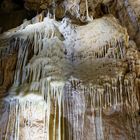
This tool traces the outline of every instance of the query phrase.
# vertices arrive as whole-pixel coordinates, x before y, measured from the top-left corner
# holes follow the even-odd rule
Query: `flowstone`
[[[94,20],[83,26],[73,25],[68,18],[64,18],[61,23],[53,19],[48,16],[43,19],[43,21],[27,25],[26,27],[21,26],[14,31],[10,31],[1,35],[0,40],[1,44],[0,49],[0,60],[2,67],[0,67],[0,72],[3,71],[8,73],[11,69],[5,66],[5,58],[16,52],[16,64],[13,75],[11,75],[10,83],[5,74],[1,82],[0,89],[5,89],[9,88],[7,97],[3,98],[1,103],[0,130],[0,135],[2,140],[64,140],[102,140],[139,139],[139,118],[138,114],[140,102],[139,89],[140,79],[139,81],[140,71],[140,55],[133,41],[129,41],[129,37],[125,28],[122,27],[114,17],[108,16]],[[4,84],[8,82],[8,86]]]

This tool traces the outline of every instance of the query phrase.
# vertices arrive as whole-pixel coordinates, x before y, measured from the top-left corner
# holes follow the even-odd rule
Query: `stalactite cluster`
[[[140,54],[134,42],[129,40],[128,34],[125,28],[123,28],[113,16],[107,16],[99,19],[91,20],[89,17],[87,9],[87,16],[88,24],[81,26],[72,24],[68,18],[64,18],[61,23],[55,20],[55,16],[51,19],[49,12],[46,18],[40,20],[36,17],[35,23],[29,22],[20,26],[13,31],[6,32],[0,36],[0,77],[3,70],[6,75],[6,69],[13,72],[9,83],[5,75],[0,82],[0,89],[9,89],[7,93],[9,95],[1,100],[1,104],[3,107],[2,114],[0,117],[0,139],[9,140],[92,140],[125,139],[139,139],[139,116],[138,116],[140,101],[139,90],[140,78],[139,80],[140,72]],[[108,126],[108,116],[116,117],[117,115],[123,124],[123,126],[116,126],[118,131],[114,133],[115,129]],[[6,57],[9,57],[15,55],[12,66],[8,67],[5,62]],[[86,9],[89,6],[86,0]],[[4,84],[8,82],[8,86]],[[117,125],[115,122],[115,118],[113,123]],[[122,135],[121,129],[124,133]]]

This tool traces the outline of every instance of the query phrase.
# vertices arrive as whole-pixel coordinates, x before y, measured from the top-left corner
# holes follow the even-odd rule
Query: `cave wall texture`
[[[0,5],[0,73],[0,140],[85,140],[140,140],[140,46],[140,0],[1,0]]]
[[[6,30],[15,27],[23,22],[23,19],[32,17],[36,14],[34,13],[39,13],[43,10],[48,10],[52,13],[55,6],[55,8],[56,18],[61,19],[66,15],[75,21],[75,22],[80,24],[82,21],[82,23],[86,21],[86,13],[87,15],[86,8],[86,1],[84,0],[57,0],[54,5],[53,0],[18,0],[20,1],[14,0],[2,0],[1,3],[1,12],[0,12],[2,19],[0,19],[0,26],[4,26],[5,24],[4,30]],[[139,45],[140,43],[139,39],[140,31],[139,22],[140,10],[139,6],[140,6],[139,0],[134,0],[136,1],[130,0],[88,0],[88,11],[89,17],[96,18],[102,17],[103,15],[108,14],[112,14],[117,18],[118,18],[122,26],[126,27],[130,36],[131,39],[136,41],[135,42]],[[26,11],[31,11],[29,12]]]

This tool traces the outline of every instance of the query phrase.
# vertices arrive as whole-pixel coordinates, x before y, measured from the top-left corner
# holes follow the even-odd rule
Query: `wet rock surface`
[[[50,8],[50,13],[44,12],[39,14],[31,20],[24,20],[23,24],[0,35],[0,95],[1,99],[0,104],[0,140],[47,140],[127,140],[139,140],[140,136],[140,81],[140,57],[138,37],[138,18],[139,14],[138,1],[112,1],[108,0],[91,2],[92,1],[57,1],[57,5],[55,11],[51,1],[32,1],[26,0],[25,4],[28,9],[34,8],[36,10]],[[63,18],[65,14],[70,18]],[[125,20],[121,19],[126,16]],[[39,3],[42,3],[40,7]],[[62,19],[62,21],[56,21]]]

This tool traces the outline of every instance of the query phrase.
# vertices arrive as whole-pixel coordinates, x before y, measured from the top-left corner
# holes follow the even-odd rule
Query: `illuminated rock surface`
[[[129,39],[129,35],[126,29],[120,25],[117,19],[110,15],[93,20],[89,12],[86,16],[86,25],[73,24],[69,18],[63,18],[61,22],[51,18],[48,12],[47,17],[37,16],[30,21],[26,21],[21,25],[0,35],[0,95],[1,99],[0,106],[0,140],[87,140],[140,140],[140,112],[139,108],[140,104],[140,53],[137,46],[134,41]]]

